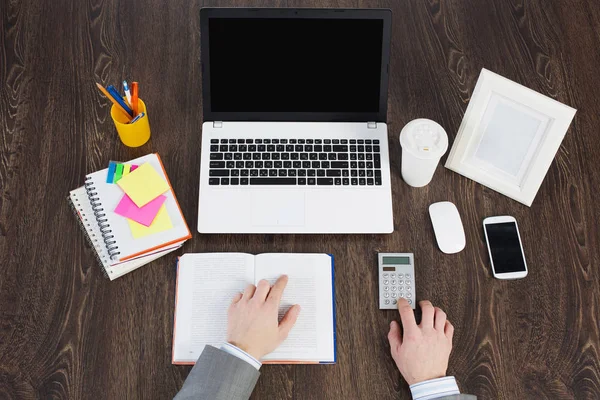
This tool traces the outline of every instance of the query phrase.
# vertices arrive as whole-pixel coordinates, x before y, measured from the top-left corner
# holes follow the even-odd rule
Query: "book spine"
[[[97,252],[96,252],[94,244],[87,231],[85,228],[84,224],[80,217],[75,205],[70,197],[67,198],[70,207],[73,212],[76,219],[80,228],[81,229],[88,244],[92,249],[96,259],[101,268],[102,271],[105,277],[109,277],[107,272],[101,259]]]
[[[95,217],[107,251],[111,260],[117,259],[117,255],[120,254],[118,245],[114,239],[111,228],[99,198],[92,180],[88,177],[86,178],[85,187],[90,204]]]

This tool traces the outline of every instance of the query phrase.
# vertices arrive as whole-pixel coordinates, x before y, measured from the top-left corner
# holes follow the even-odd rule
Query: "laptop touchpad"
[[[267,190],[253,193],[251,201],[252,207],[252,223],[256,226],[305,226],[305,202],[304,193],[299,192],[270,191]]]

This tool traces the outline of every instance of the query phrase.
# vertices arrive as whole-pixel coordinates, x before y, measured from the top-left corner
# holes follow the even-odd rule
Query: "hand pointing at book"
[[[285,340],[298,317],[300,310],[300,305],[293,305],[279,322],[278,317],[278,312],[283,292],[289,279],[286,275],[282,275],[272,287],[266,280],[260,280],[257,286],[248,285],[244,292],[235,296],[229,308],[228,315],[227,342],[243,350],[257,359],[261,358],[274,350]]]

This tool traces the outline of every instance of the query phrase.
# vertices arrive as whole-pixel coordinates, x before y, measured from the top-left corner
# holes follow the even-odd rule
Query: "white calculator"
[[[414,257],[413,253],[378,253],[378,260],[379,284],[379,309],[397,309],[397,302],[399,298],[405,298],[413,308],[415,308],[416,298],[414,268]]]

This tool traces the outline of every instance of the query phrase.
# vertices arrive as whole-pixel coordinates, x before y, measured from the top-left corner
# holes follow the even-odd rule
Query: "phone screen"
[[[505,222],[501,223],[486,224],[485,227],[489,245],[491,251],[493,266],[496,274],[508,273],[526,271],[526,268],[517,231],[517,227],[515,222]]]

